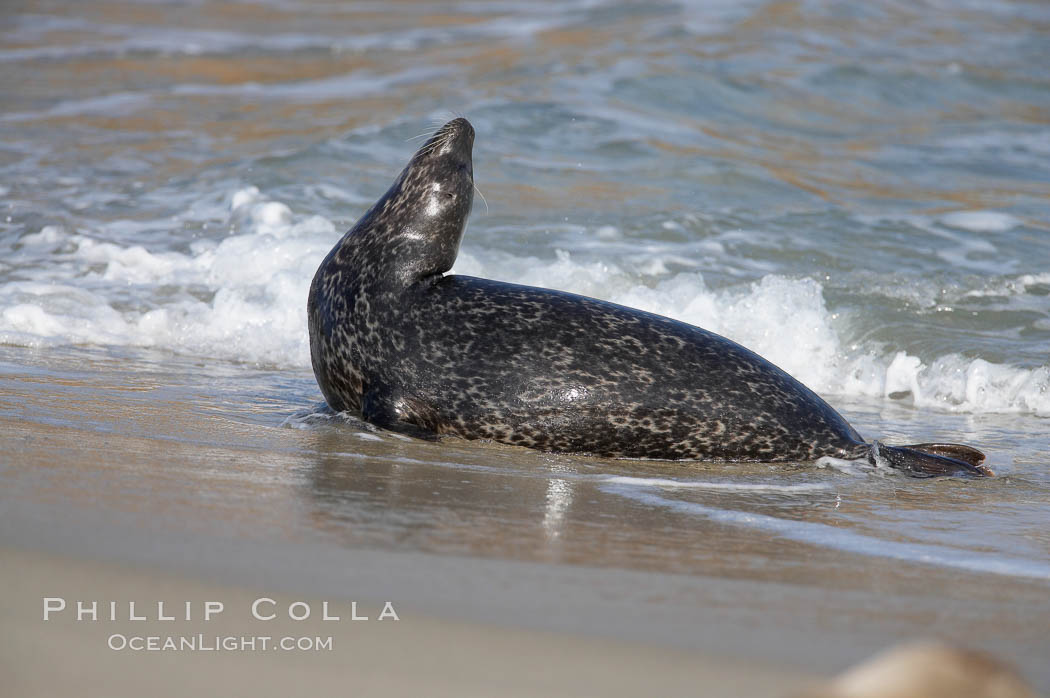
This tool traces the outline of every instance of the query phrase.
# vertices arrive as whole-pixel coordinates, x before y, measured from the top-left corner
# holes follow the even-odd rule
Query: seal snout
[[[450,159],[465,168],[469,167],[472,157],[472,150],[475,133],[471,124],[465,118],[459,117],[448,122],[436,131],[432,137],[421,147],[413,160],[420,162],[427,161],[432,162],[437,159]]]
[[[472,148],[475,136],[475,132],[469,121],[465,118],[461,117],[457,117],[444,125],[439,131],[439,133],[446,132],[450,133],[452,138],[456,140],[462,139],[465,143],[468,149]]]

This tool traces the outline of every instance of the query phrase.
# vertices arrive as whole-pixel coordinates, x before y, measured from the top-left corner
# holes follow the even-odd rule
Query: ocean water
[[[792,541],[829,553],[1042,583],[1050,581],[1050,49],[1050,6],[1037,2],[601,2],[326,3],[321,1],[70,3],[39,1],[4,4],[0,44],[0,332],[4,375],[43,375],[54,384],[105,371],[162,374],[181,389],[207,382],[189,404],[232,423],[296,433],[357,435],[340,445],[344,460],[445,473],[431,500],[414,498],[400,520],[377,511],[355,486],[333,493],[324,477],[310,485],[334,519],[355,526],[354,544],[483,555],[505,555],[479,539],[407,535],[428,521],[457,515],[453,483],[491,475],[544,484],[531,522],[549,532],[526,557],[559,561],[579,559],[556,544],[560,522],[599,511],[581,504],[580,488],[644,523],[653,514],[681,529],[715,524],[732,539]],[[572,291],[672,316],[731,337],[783,367],[839,408],[865,436],[893,443],[946,440],[982,447],[999,478],[980,481],[914,481],[858,464],[825,463],[793,466],[672,466],[545,456],[478,444],[412,445],[353,421],[323,416],[310,368],[305,309],[309,281],[325,253],[392,181],[425,136],[454,114],[468,117],[476,129],[474,209],[454,272]],[[42,423],[62,422],[59,410],[31,405],[9,383],[3,413]],[[82,410],[63,418],[79,429],[137,429]],[[774,574],[783,561],[750,554],[738,567]],[[657,569],[682,570],[670,550],[654,553]],[[613,565],[645,566],[625,553],[605,548]],[[246,482],[275,476],[262,466],[234,474]],[[110,394],[86,380],[104,416]]]

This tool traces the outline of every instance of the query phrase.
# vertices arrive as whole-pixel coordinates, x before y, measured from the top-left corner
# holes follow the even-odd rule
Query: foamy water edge
[[[318,263],[341,235],[332,222],[320,216],[301,216],[251,187],[230,194],[227,223],[233,232],[220,240],[202,239],[191,244],[189,254],[102,241],[99,236],[49,225],[16,241],[6,261],[22,267],[30,278],[0,285],[0,343],[34,347],[86,344],[158,348],[185,354],[295,368],[309,367],[305,306],[309,285]],[[967,413],[1006,412],[1050,416],[1050,365],[1023,368],[952,353],[927,359],[871,343],[847,347],[837,329],[842,319],[828,309],[821,281],[770,273],[752,283],[710,290],[700,272],[670,273],[657,262],[637,271],[611,262],[579,260],[559,249],[553,261],[475,247],[466,244],[453,272],[576,292],[679,319],[729,337],[773,361],[814,390],[825,395],[880,397],[906,395],[915,406]],[[952,226],[971,229],[983,226],[995,233],[1013,224],[1011,217],[982,212],[958,212],[946,218]],[[1021,275],[1003,293],[1023,293],[1028,286],[1050,282],[1050,275]],[[615,228],[606,225],[585,233],[600,239],[617,237]],[[129,294],[138,301],[133,309],[113,299]]]

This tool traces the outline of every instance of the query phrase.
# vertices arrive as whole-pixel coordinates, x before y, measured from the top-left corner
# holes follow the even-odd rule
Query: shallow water
[[[1050,214],[1050,8],[1040,3],[715,3],[495,2],[367,4],[280,1],[251,3],[101,2],[5,4],[0,52],[0,410],[5,418],[54,430],[165,444],[183,454],[203,448],[188,491],[171,472],[120,471],[175,529],[219,481],[308,513],[291,523],[263,506],[218,506],[212,514],[245,536],[289,524],[290,540],[321,539],[340,545],[749,578],[864,585],[872,564],[885,576],[972,574],[1003,586],[1050,582]],[[477,129],[474,164],[478,196],[455,271],[569,290],[670,315],[729,336],[769,358],[826,397],[867,437],[893,442],[958,441],[982,447],[1000,478],[982,481],[916,481],[853,465],[678,465],[561,457],[466,443],[421,444],[316,415],[320,396],[309,369],[304,302],[313,270],[342,232],[385,190],[426,133],[452,114],[466,115]],[[20,468],[7,469],[8,488],[43,506],[109,501],[55,486],[77,472],[65,462],[49,464],[54,481]],[[13,464],[40,463],[47,448],[14,449]],[[227,449],[257,455],[226,472]]]

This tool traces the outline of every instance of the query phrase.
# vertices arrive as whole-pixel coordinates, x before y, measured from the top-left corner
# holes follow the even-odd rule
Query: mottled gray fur
[[[809,461],[825,456],[877,459],[917,474],[981,473],[981,452],[959,445],[931,444],[902,448],[868,444],[834,409],[801,383],[753,352],[714,333],[664,317],[573,294],[445,273],[453,266],[472,203],[474,129],[462,118],[447,123],[419,150],[388,191],[340,241],[321,264],[311,286],[308,310],[313,371],[331,408],[358,412],[370,423],[422,437],[444,434],[486,439],[545,450],[637,458],[754,461]]]

